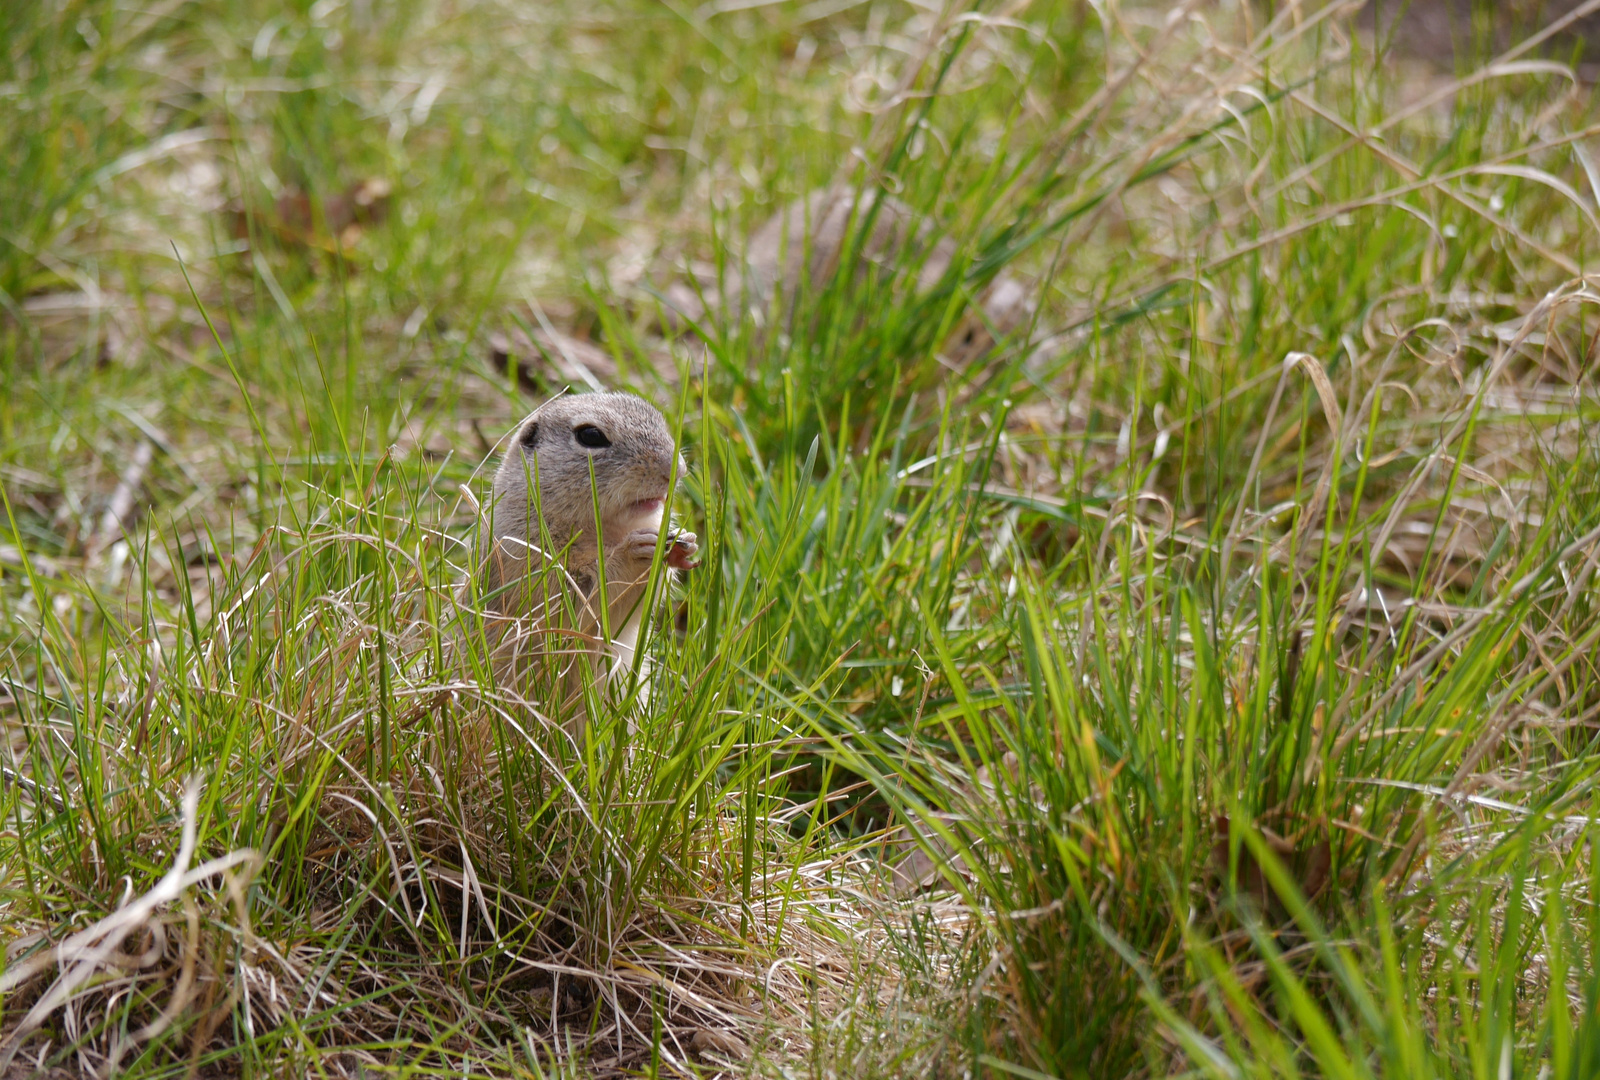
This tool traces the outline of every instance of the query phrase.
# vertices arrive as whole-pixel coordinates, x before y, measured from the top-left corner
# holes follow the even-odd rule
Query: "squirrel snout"
[[[682,459],[675,454],[672,454],[658,459],[656,463],[656,474],[663,486],[669,486],[675,470],[681,480],[684,470]]]

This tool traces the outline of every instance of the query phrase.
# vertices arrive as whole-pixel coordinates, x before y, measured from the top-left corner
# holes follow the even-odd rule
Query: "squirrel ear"
[[[537,422],[530,422],[523,430],[519,441],[523,446],[531,448],[536,445],[538,428]]]

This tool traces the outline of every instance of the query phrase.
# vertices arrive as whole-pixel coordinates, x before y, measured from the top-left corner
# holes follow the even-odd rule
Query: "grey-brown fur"
[[[575,673],[574,660],[584,655],[630,661],[644,614],[642,605],[673,474],[684,469],[662,414],[642,399],[618,392],[558,396],[518,426],[495,474],[491,504],[485,509],[480,584],[492,612],[529,622],[507,643],[518,656],[562,657],[562,672]],[[698,546],[692,533],[672,532],[665,543],[667,565],[686,570]],[[587,446],[580,440],[597,435],[610,445]],[[564,680],[569,692],[577,687],[571,678]],[[604,554],[603,604],[600,571]]]

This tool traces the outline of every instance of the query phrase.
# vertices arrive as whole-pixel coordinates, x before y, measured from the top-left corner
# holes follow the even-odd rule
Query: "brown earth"
[[[1448,68],[1479,64],[1579,8],[1584,0],[1375,0],[1357,16],[1359,27],[1389,40],[1401,52],[1432,61]],[[1600,81],[1600,11],[1584,15],[1540,45],[1529,56],[1574,63],[1580,78],[1587,82]]]

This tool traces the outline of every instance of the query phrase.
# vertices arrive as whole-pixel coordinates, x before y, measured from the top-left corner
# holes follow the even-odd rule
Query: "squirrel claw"
[[[672,568],[682,570],[692,569],[699,564],[693,561],[698,551],[698,543],[695,534],[675,529],[667,535],[663,560]],[[638,530],[629,535],[618,550],[627,557],[638,559],[647,563],[654,555],[658,534],[652,530]]]
[[[666,552],[666,562],[672,568],[682,570],[693,569],[699,565],[694,559],[698,551],[697,537],[693,533],[678,531],[668,535],[669,545]]]

